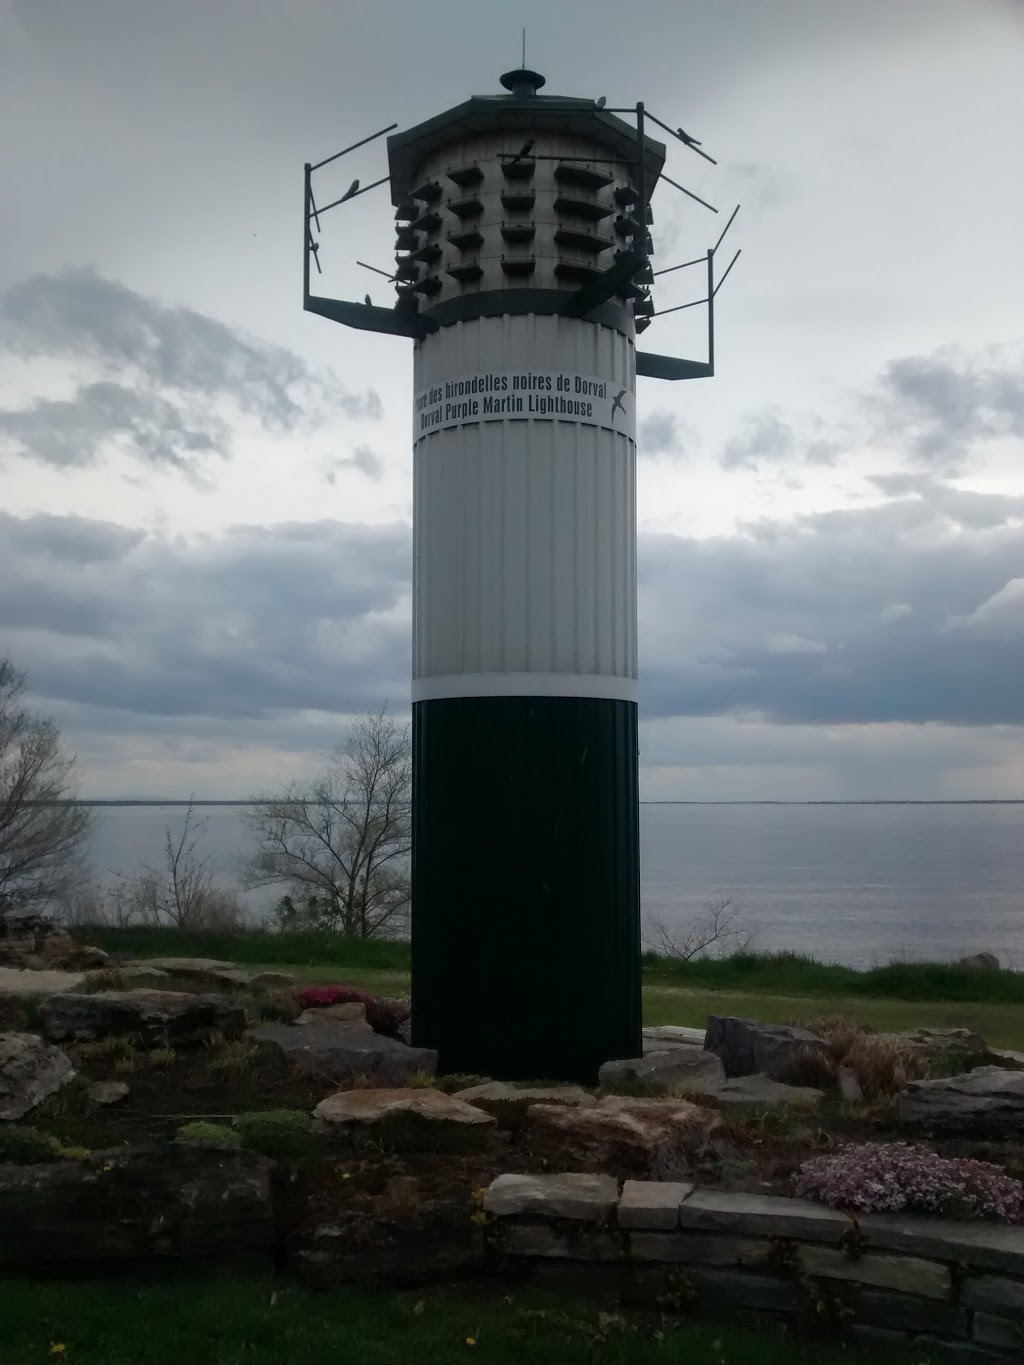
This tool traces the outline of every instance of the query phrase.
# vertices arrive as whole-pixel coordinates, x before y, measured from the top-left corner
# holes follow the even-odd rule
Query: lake
[[[684,804],[645,804],[641,808],[641,890],[644,915],[679,925],[716,899],[730,897],[758,929],[758,947],[795,950],[860,968],[887,961],[892,955],[947,960],[984,949],[997,953],[1005,964],[1024,968],[1024,803],[858,804]],[[133,874],[142,862],[159,863],[166,826],[180,832],[183,806],[98,806],[91,858],[98,877],[117,871]],[[249,846],[239,806],[197,806],[201,847],[211,855],[225,883],[235,883]],[[244,897],[255,912],[272,903],[281,893],[262,891]]]

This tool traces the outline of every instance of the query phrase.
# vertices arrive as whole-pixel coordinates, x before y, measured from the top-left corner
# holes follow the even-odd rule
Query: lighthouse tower
[[[513,1079],[543,1077],[592,1082],[603,1061],[641,1052],[635,483],[637,373],[679,380],[713,373],[713,250],[707,253],[709,356],[705,363],[637,353],[636,339],[654,314],[650,199],[665,166],[666,147],[646,133],[651,117],[639,104],[632,124],[593,100],[541,95],[544,77],[525,68],[502,75],[503,94],[475,97],[387,140],[388,182],[396,217],[393,309],[310,296],[308,274],[318,216],[307,166],[305,306],[335,320],[414,338],[412,1000],[413,1042],[438,1049],[442,1069]]]

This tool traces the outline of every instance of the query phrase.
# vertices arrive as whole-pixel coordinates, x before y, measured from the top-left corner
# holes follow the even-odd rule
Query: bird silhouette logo
[[[610,421],[614,422],[614,417],[617,410],[621,410],[625,416],[623,400],[626,393],[626,389],[621,389],[613,398]]]

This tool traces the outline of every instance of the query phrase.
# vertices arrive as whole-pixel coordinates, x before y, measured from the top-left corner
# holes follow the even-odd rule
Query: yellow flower
[[[65,1343],[61,1342],[55,1342],[50,1344],[49,1352],[51,1356],[62,1357],[66,1355],[67,1351],[67,1347]]]
[[[342,1173],[341,1179],[347,1180],[351,1178],[350,1173]]]
[[[473,1347],[477,1344],[475,1338],[471,1337],[465,1337],[465,1344],[469,1347]]]

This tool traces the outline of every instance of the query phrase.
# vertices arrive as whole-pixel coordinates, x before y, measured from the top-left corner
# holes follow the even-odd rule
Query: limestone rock
[[[145,1257],[224,1255],[273,1246],[277,1235],[271,1193],[272,1161],[249,1152],[172,1145],[123,1148],[94,1153],[91,1161],[25,1166],[0,1166],[0,1264],[9,1266],[119,1260],[131,1263]]]
[[[788,1085],[774,1081],[765,1075],[751,1075],[729,1079],[707,1092],[722,1104],[730,1107],[735,1106],[774,1107],[788,1104],[812,1108],[817,1106],[824,1100],[824,1093],[818,1089]]]
[[[403,1089],[360,1089],[344,1091],[327,1097],[315,1107],[314,1118],[334,1126],[358,1125],[371,1126],[398,1115],[409,1116],[432,1123],[454,1124],[461,1127],[493,1126],[495,1121],[492,1116],[454,1096],[426,1087]]]
[[[885,1035],[911,1047],[922,1055],[930,1065],[939,1068],[969,1069],[980,1066],[991,1058],[985,1039],[979,1034],[967,1028],[943,1028],[921,1027],[916,1029],[889,1035]]]
[[[982,1066],[959,1076],[912,1082],[898,1099],[898,1120],[904,1127],[995,1138],[1019,1136],[1024,1129],[1024,1072],[993,1066]]]
[[[722,1060],[727,1077],[739,1077],[760,1073],[777,1080],[785,1075],[788,1068],[808,1052],[819,1052],[828,1057],[829,1050],[826,1042],[804,1029],[793,1026],[762,1023],[748,1018],[710,1015],[704,1047]]]
[[[691,1195],[694,1189],[692,1182],[644,1181],[626,1180],[623,1185],[622,1195],[617,1208],[617,1225],[621,1228],[644,1230],[675,1230],[679,1225],[679,1209],[682,1201]]]
[[[0,965],[37,969],[82,969],[103,964],[107,959],[107,954],[97,948],[84,947],[76,943],[66,929],[41,915],[20,910],[13,905],[9,897],[0,895]]]
[[[714,1087],[725,1080],[725,1071],[721,1060],[713,1053],[692,1045],[676,1045],[665,1051],[657,1051],[636,1059],[607,1061],[599,1069],[599,1081],[602,1086],[610,1088],[616,1085],[646,1084],[654,1088],[668,1089],[678,1085],[700,1088]]]
[[[417,1074],[432,1076],[436,1071],[437,1053],[431,1049],[410,1047],[396,1040],[370,1032],[359,1032],[335,1021],[322,1024],[302,1027],[278,1024],[264,1024],[251,1029],[246,1036],[282,1056],[290,1065],[320,1076],[327,1083],[340,1084],[360,1076],[369,1076],[390,1086],[404,1086]]]
[[[669,1047],[690,1045],[703,1048],[706,1036],[706,1028],[664,1025],[644,1028],[642,1032],[644,1043],[644,1053],[659,1050],[659,1045],[663,1051]]]
[[[354,1032],[373,1032],[366,1018],[366,1006],[362,1002],[352,1001],[324,1007],[319,1007],[303,1010],[295,1021],[296,1025],[313,1026],[333,1023],[342,1024],[348,1029]]]
[[[130,1092],[129,1087],[126,1083],[117,1081],[101,1081],[91,1084],[89,1091],[89,1096],[93,1103],[105,1106],[117,1103],[127,1097]]]
[[[249,989],[253,983],[250,974],[237,968],[234,963],[197,958],[156,958],[148,960],[148,965],[164,972],[177,983],[175,988],[180,990],[191,989],[206,992],[230,992]]]
[[[50,1045],[34,1034],[10,1032],[0,1034],[0,1120],[17,1120],[76,1078],[71,1062],[62,1051]]]
[[[494,1180],[484,1196],[483,1210],[495,1216],[531,1215],[596,1223],[606,1223],[618,1197],[617,1181],[609,1175],[577,1173],[552,1174],[503,1174]]]
[[[624,1169],[633,1174],[643,1172],[667,1179],[686,1173],[694,1156],[704,1151],[711,1133],[721,1124],[720,1116],[684,1099],[646,1099],[608,1095],[591,1108],[573,1108],[543,1104],[533,1105],[528,1112],[528,1132],[534,1141],[551,1145],[561,1160],[613,1170]]]
[[[35,970],[7,966],[0,968],[0,998],[46,996],[61,992],[78,990],[86,982],[87,974],[83,972],[50,970],[43,969]]]
[[[297,984],[296,978],[289,974],[272,971],[254,973],[251,977],[251,985],[266,990],[278,990],[287,991],[295,988]]]
[[[101,991],[108,989],[106,982],[113,979],[116,972],[116,984],[108,988],[114,990],[161,989],[179,990],[168,973],[146,962],[120,963],[113,968],[108,967],[86,973],[83,981],[88,990]]]
[[[67,993],[51,996],[42,1006],[40,1011],[44,1036],[54,1041],[93,1041],[110,1036],[133,1035],[144,1047],[175,1046],[204,1043],[219,1036],[236,1037],[242,1033],[246,1023],[244,1009],[222,996],[178,993],[152,990],[88,994]]]
[[[956,965],[964,968],[989,971],[998,970],[1000,965],[998,956],[986,950],[960,958]]]
[[[536,1103],[552,1104],[574,1108],[587,1108],[596,1105],[595,1097],[579,1085],[561,1084],[548,1087],[518,1087],[501,1081],[493,1081],[459,1090],[456,1097],[492,1115],[503,1125],[517,1127],[526,1122],[529,1108]]]

